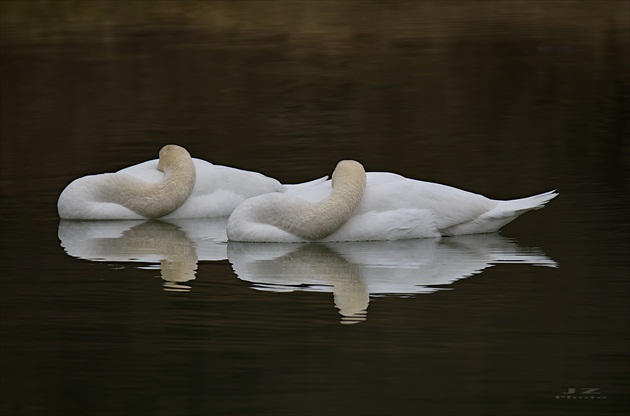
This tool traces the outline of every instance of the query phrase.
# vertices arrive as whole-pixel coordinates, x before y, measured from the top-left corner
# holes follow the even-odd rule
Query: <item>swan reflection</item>
[[[481,234],[435,239],[400,240],[396,241],[294,244],[236,243],[231,241],[228,245],[228,257],[238,278],[253,283],[255,289],[282,292],[302,290],[311,291],[332,292],[335,304],[342,316],[342,323],[354,323],[365,320],[370,297],[389,295],[405,296],[435,292],[456,281],[481,272],[485,269],[499,263],[519,263],[539,266],[556,267],[557,263],[547,257],[537,249],[519,247],[513,240],[496,234]]]
[[[342,316],[343,324],[365,321],[370,298],[385,295],[405,296],[433,293],[456,281],[479,273],[495,264],[510,263],[554,267],[558,265],[538,249],[521,247],[513,240],[497,234],[484,234],[439,238],[369,242],[319,243],[226,243],[226,218],[204,219],[101,221],[82,221],[62,220],[59,225],[58,235],[62,246],[69,255],[86,260],[110,262],[138,262],[148,264],[142,268],[160,269],[165,290],[191,290],[185,283],[195,279],[198,261],[229,260],[238,278],[252,283],[254,289],[278,292],[305,291],[332,292],[335,306]]]
[[[183,283],[195,279],[198,261],[203,260],[215,261],[227,259],[226,236],[225,230],[227,218],[212,218],[210,219],[144,220],[110,221],[83,221],[61,220],[59,225],[58,234],[62,246],[70,256],[92,261],[135,262],[149,263],[144,268],[160,268],[165,290],[185,291],[191,288]]]

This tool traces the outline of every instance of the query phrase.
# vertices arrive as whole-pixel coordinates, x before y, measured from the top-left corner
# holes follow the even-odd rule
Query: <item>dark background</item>
[[[1,415],[133,414],[500,415],[627,414],[630,407],[628,209],[629,14],[627,1],[320,1],[155,1],[1,1],[0,120],[1,269]],[[370,171],[392,171],[414,178],[444,183],[500,199],[522,197],[556,188],[561,194],[543,210],[527,214],[502,231],[523,246],[538,247],[560,264],[558,269],[502,264],[453,285],[453,290],[407,298],[392,296],[372,299],[367,321],[353,326],[343,326],[328,294],[258,292],[236,277],[227,261],[201,263],[189,293],[165,293],[155,270],[138,269],[132,264],[87,262],[65,255],[57,237],[56,199],[65,185],[81,175],[113,171],[152,158],[167,142],[185,146],[192,155],[214,163],[258,171],[290,184],[329,174],[340,158],[356,158]],[[601,399],[555,399],[570,388],[598,387]]]

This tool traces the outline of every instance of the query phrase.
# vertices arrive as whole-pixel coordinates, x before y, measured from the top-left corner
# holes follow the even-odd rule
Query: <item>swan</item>
[[[122,220],[160,218],[192,218],[227,217],[237,205],[249,197],[270,192],[291,192],[322,183],[327,177],[300,184],[290,185],[281,184],[278,180],[263,175],[259,173],[213,164],[201,159],[194,158],[182,147],[175,145],[167,145],[160,152],[160,159],[151,160],[119,170],[118,172],[86,176],[75,180],[62,191],[58,201],[58,214],[63,219],[96,220]]]
[[[406,178],[398,174],[383,172],[365,172],[358,162],[340,178],[335,182],[337,170],[346,161],[337,166],[332,181],[325,181],[316,186],[283,196],[273,194],[258,196],[245,201],[235,209],[228,220],[227,235],[229,240],[247,242],[303,242],[316,240],[329,241],[359,241],[411,239],[495,232],[520,215],[528,211],[541,208],[558,194],[554,190],[530,197],[511,200],[494,200],[481,195],[445,185]]]
[[[109,173],[86,176],[73,181],[61,192],[57,205],[60,217],[68,219],[116,219],[157,218],[167,215],[181,206],[192,193],[196,179],[196,170],[190,154],[182,147],[175,145],[166,145],[160,150],[156,170],[160,171],[162,179],[154,182],[126,173]]]

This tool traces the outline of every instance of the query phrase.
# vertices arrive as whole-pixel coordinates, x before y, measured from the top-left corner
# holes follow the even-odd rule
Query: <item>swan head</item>
[[[159,160],[157,169],[163,172],[168,167],[178,163],[178,161],[185,160],[190,160],[191,156],[188,151],[184,148],[180,146],[171,144],[163,146],[159,152]]]
[[[353,160],[342,160],[337,165],[332,175],[331,186],[335,189],[336,184],[350,182],[361,182],[363,188],[365,187],[366,179],[365,169],[361,163]]]

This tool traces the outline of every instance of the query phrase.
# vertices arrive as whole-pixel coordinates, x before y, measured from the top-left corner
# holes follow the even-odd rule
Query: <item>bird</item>
[[[59,216],[65,219],[130,219],[157,218],[167,215],[181,206],[191,196],[196,180],[196,169],[191,157],[187,150],[177,145],[166,145],[159,151],[159,160],[154,168],[161,174],[160,180],[154,181],[148,180],[140,175],[119,172],[84,176],[73,181],[63,190],[58,199],[57,205]]]
[[[300,184],[286,185],[275,179],[256,172],[213,164],[202,159],[192,158],[186,149],[177,145],[166,145],[160,150],[159,159],[143,162],[120,170],[116,172],[85,176],[74,180],[61,192],[57,205],[60,218],[79,220],[120,220],[186,218],[202,218],[227,217],[238,204],[253,196],[269,192],[286,192],[295,191],[323,182],[328,176]]]
[[[554,190],[525,198],[509,200],[494,200],[478,194],[446,185],[407,178],[398,174],[386,172],[366,172],[361,164],[355,161],[340,161],[333,173],[332,179],[291,194],[266,194],[250,198],[239,205],[231,214],[227,223],[228,240],[246,242],[282,242],[289,243],[315,241],[362,241],[395,240],[438,237],[495,232],[525,212],[541,208],[559,194]]]

